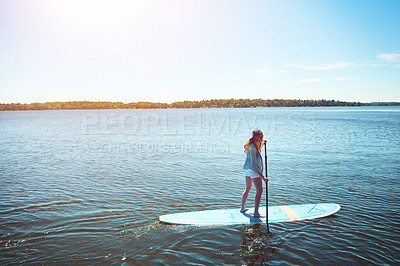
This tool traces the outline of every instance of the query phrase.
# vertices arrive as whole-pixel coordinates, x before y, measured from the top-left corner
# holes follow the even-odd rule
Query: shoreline
[[[373,102],[369,103],[353,102],[348,102],[332,100],[294,100],[274,99],[270,100],[256,99],[221,99],[217,100],[187,101],[174,102],[169,104],[167,103],[141,102],[124,103],[120,102],[81,101],[59,102],[32,103],[28,104],[14,103],[0,103],[0,111],[20,111],[43,110],[82,110],[133,109],[198,109],[221,108],[255,108],[268,107],[272,108],[283,107],[348,107],[371,106],[400,106],[400,102]]]
[[[193,108],[130,108],[102,109],[32,109],[26,110],[22,109],[18,110],[0,110],[0,112],[15,112],[46,111],[90,111],[117,110],[188,110],[217,109],[247,109],[266,108],[270,109],[287,108],[313,108],[317,109],[321,108],[341,108],[352,107],[356,108],[369,107],[387,107],[400,106],[400,105],[361,105],[359,106],[298,106],[266,107],[225,107]]]

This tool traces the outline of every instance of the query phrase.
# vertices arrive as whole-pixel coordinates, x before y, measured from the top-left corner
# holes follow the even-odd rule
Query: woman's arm
[[[267,182],[270,180],[264,176],[261,172],[257,172],[261,179],[262,179],[266,182]]]

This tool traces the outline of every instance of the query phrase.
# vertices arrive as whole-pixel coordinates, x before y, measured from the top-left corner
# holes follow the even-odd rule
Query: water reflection
[[[243,259],[244,265],[261,265],[265,264],[270,261],[272,257],[275,253],[279,245],[282,241],[280,236],[273,234],[273,232],[268,233],[268,227],[264,224],[255,224],[251,226],[242,226],[240,230],[242,238],[242,244],[239,256]]]

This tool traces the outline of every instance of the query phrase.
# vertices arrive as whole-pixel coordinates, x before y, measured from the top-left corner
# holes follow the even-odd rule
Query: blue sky
[[[329,99],[366,102],[377,101],[400,101],[400,1],[394,0],[281,0],[277,1],[209,0],[173,0],[113,1],[95,0],[91,1],[59,0],[0,0],[0,103],[18,102],[22,103],[77,100],[134,102],[139,101],[168,102],[190,100],[237,98]]]

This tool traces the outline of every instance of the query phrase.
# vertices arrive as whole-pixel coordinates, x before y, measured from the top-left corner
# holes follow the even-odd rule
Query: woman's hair
[[[245,154],[248,148],[251,144],[254,144],[258,151],[261,152],[261,151],[263,144],[262,139],[263,141],[263,133],[259,130],[254,130],[253,133],[253,137],[248,140],[244,146],[244,150]]]

